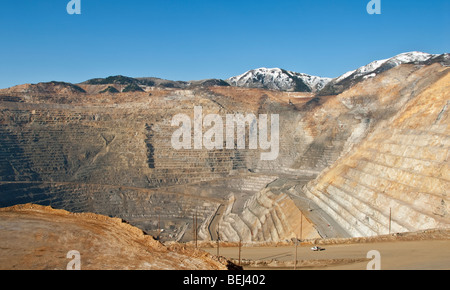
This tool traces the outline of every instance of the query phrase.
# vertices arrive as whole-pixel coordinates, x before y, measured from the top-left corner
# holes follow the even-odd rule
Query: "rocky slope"
[[[435,62],[439,62],[446,65],[450,64],[448,54],[436,55],[415,51],[400,54],[388,59],[374,61],[353,71],[350,71],[328,82],[319,93],[321,95],[336,95],[343,92],[359,82],[369,78],[372,78],[381,73],[402,64],[428,65]]]
[[[405,102],[393,116],[378,124],[370,135],[326,170],[315,180],[303,188],[307,195],[326,211],[353,236],[370,236],[384,234],[390,232],[404,232],[435,228],[449,228],[450,224],[448,188],[450,188],[449,167],[450,130],[449,129],[448,108],[450,97],[450,69],[436,64],[423,68],[408,76],[405,81],[413,81],[410,94],[398,96],[397,102]],[[366,95],[370,92],[372,84],[365,82],[342,94],[338,98],[343,102],[347,96]],[[379,101],[383,102],[390,93],[386,91],[378,93]],[[387,82],[386,75],[370,82],[377,81],[383,83]],[[403,68],[391,69],[389,74],[397,72]]]
[[[80,255],[80,266],[82,270],[226,270],[232,264],[204,252],[176,244],[166,247],[141,231],[119,219],[86,213],[82,214],[74,214],[69,212],[31,204],[0,209],[0,235],[2,243],[0,250],[0,270],[65,270],[75,257],[68,253],[76,250]]]
[[[277,180],[249,198],[241,208],[236,204],[236,196],[231,196],[227,205],[219,221],[219,227],[221,238],[227,241],[238,242],[273,242],[299,239],[301,240],[319,238],[320,235],[312,222],[307,217],[307,213],[298,208],[292,198],[288,195],[286,190],[289,186],[284,186],[286,182]]]

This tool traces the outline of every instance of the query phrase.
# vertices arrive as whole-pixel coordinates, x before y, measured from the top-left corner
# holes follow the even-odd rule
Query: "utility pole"
[[[195,230],[195,213],[193,216],[192,226],[193,228],[193,239],[195,243],[196,228]]]
[[[220,236],[219,228],[218,226],[217,233],[217,255],[219,258],[219,254],[220,242],[219,244]]]
[[[160,218],[160,214],[158,214],[158,241],[160,239],[161,229]]]
[[[300,240],[302,240],[302,231],[303,217],[303,213],[301,213],[301,217],[300,230]]]
[[[297,252],[298,242],[298,238],[296,235],[295,246],[295,257],[294,266],[294,270],[296,270],[297,266],[297,254],[298,250]]]
[[[241,238],[239,241],[239,252],[238,256],[239,264],[237,265],[241,266]]]
[[[391,233],[391,226],[392,214],[392,210],[390,207],[389,218],[389,236]]]
[[[197,225],[198,227],[197,220],[197,210],[195,213],[195,247],[198,248],[198,232]]]

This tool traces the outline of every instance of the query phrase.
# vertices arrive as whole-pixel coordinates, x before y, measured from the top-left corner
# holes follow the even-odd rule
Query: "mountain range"
[[[219,79],[210,79],[191,81],[175,81],[152,77],[146,77],[134,78],[120,75],[103,78],[95,78],[79,83],[85,85],[111,85],[106,88],[102,88],[101,93],[138,92],[143,92],[150,87],[174,89],[187,89],[199,87],[224,86],[228,86],[248,88],[257,88],[289,92],[304,92],[313,93],[317,95],[336,95],[353,86],[358,83],[402,64],[411,63],[417,65],[427,65],[435,62],[439,62],[444,65],[450,65],[450,53],[438,54],[432,54],[416,51],[399,54],[390,58],[381,60],[377,60],[335,78],[320,77],[291,71],[280,68],[260,68],[250,70],[240,75],[231,77],[225,80]],[[74,84],[59,82],[51,82],[51,84],[65,85],[71,91],[83,93],[83,89]]]
[[[437,54],[431,54],[415,51],[400,54],[388,59],[374,61],[353,71],[350,71],[330,81],[319,93],[319,95],[336,95],[351,87],[355,84],[366,79],[375,77],[377,75],[383,72],[391,69],[399,65],[410,63],[418,65],[427,65],[435,62],[439,62],[446,65],[450,65],[450,54],[446,53],[441,55]]]

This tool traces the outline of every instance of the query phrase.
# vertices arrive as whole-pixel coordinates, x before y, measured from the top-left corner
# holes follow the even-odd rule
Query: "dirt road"
[[[425,241],[402,241],[370,243],[333,245],[321,246],[326,250],[314,253],[311,249],[311,245],[298,247],[297,251],[298,259],[298,269],[318,269],[348,270],[352,269],[359,270],[365,270],[368,264],[373,258],[367,260],[367,253],[372,250],[377,250],[380,254],[380,264],[381,270],[411,270],[415,269],[428,270],[450,270],[450,240],[429,240]],[[276,269],[283,268],[283,261],[286,269],[292,268],[295,252],[295,246],[283,246],[279,247],[243,247],[241,253],[241,259],[252,260],[279,261],[270,263],[259,269]],[[230,248],[220,248],[220,255],[224,256],[231,259],[238,259],[238,247],[232,247]],[[215,248],[203,249],[213,254],[217,253]],[[245,269],[258,269],[258,268],[246,266]]]

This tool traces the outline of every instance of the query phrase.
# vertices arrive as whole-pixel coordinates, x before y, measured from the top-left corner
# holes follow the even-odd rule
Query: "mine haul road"
[[[298,262],[297,269],[326,270],[366,270],[369,262],[373,259],[367,259],[367,255],[369,251],[375,250],[380,253],[380,266],[381,270],[450,270],[450,240],[426,240],[424,241],[403,241],[349,244],[325,245],[321,245],[325,250],[319,252],[315,252],[311,250],[312,245],[302,245],[297,248]],[[252,270],[263,269],[292,269],[292,264],[295,258],[295,246],[259,247],[255,247],[242,247],[241,252],[241,256],[242,260],[262,261],[279,261],[278,265],[273,263],[265,266],[257,267],[244,266],[244,269]],[[220,255],[228,258],[237,260],[239,251],[237,247],[220,247]],[[204,248],[205,251],[216,254],[216,248]]]

